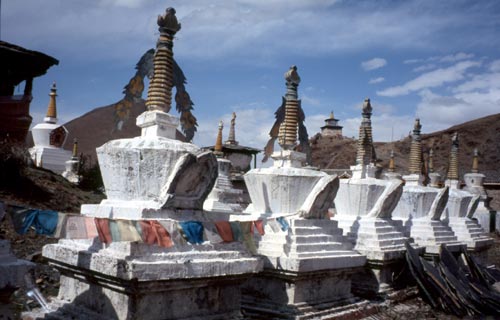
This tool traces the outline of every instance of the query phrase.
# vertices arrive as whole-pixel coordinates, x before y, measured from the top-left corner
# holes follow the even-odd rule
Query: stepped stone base
[[[89,317],[80,319],[128,319],[235,319],[240,317],[240,284],[251,274],[261,270],[262,262],[246,253],[239,243],[215,245],[188,245],[167,249],[134,242],[115,242],[106,247],[97,240],[60,240],[58,244],[44,246],[43,254],[53,266],[61,272],[61,284],[57,302],[51,306],[60,308],[52,314],[82,312]],[[94,318],[94,313],[100,314]]]
[[[415,219],[411,221],[410,231],[410,235],[414,240],[415,243],[420,246],[425,247],[425,254],[439,254],[439,249],[442,245],[446,245],[447,249],[452,252],[460,252],[462,248],[466,249],[466,244],[458,241],[456,236],[449,226],[448,226],[443,222],[439,220],[432,220],[425,218],[421,219]]]
[[[399,283],[395,282],[395,275],[400,273],[404,265],[404,255],[406,251],[404,245],[409,239],[402,234],[395,225],[394,221],[390,219],[374,218],[364,217],[357,221],[358,225],[357,233],[352,235],[356,240],[355,250],[367,256],[368,262],[364,272],[358,273],[353,276],[353,292],[358,295],[371,297],[374,296],[383,296],[401,287]],[[416,249],[422,252],[423,248],[417,247]]]
[[[361,217],[353,215],[336,215],[333,219],[338,223],[338,227],[343,231],[343,235],[346,236],[349,241],[353,244],[355,244],[356,238],[356,234],[359,227],[359,221]]]
[[[449,217],[449,225],[456,235],[459,241],[463,242],[467,245],[467,249],[475,251],[481,251],[493,244],[493,239],[486,235],[486,234],[479,224],[474,220],[464,217],[465,218],[455,217]]]
[[[404,243],[409,240],[395,227],[394,223],[391,219],[371,218],[364,217],[358,221],[359,227],[356,234],[352,235],[356,240],[356,244],[354,249],[362,254],[366,255],[368,260],[381,261],[386,261],[398,259],[402,259],[406,250],[405,251]]]
[[[258,274],[245,283],[243,290],[243,307],[246,313],[251,314],[258,318],[269,318],[284,317],[290,319],[322,319],[349,310],[340,306],[358,302],[351,294],[351,278],[352,274],[361,270],[366,261],[366,257],[352,251],[352,245],[346,241],[334,220],[307,219],[290,219],[287,232],[267,232],[258,243],[258,253],[262,255],[265,261],[265,267],[264,272]]]
[[[291,219],[289,229],[285,232],[281,232],[275,233],[271,231],[266,233],[257,243],[258,249],[258,253],[264,256],[265,264],[265,268],[271,268],[282,269],[297,272],[309,272],[319,270],[350,268],[364,265],[366,261],[366,257],[357,253],[352,250],[352,246],[342,235],[341,229],[337,228],[337,224],[334,220],[318,219]]]
[[[36,165],[52,171],[58,174],[62,174],[66,168],[66,161],[72,158],[72,153],[69,151],[61,148],[49,147],[34,147],[29,150],[31,155],[32,159],[36,160]]]

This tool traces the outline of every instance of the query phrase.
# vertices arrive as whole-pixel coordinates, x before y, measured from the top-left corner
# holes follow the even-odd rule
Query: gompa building
[[[330,114],[329,118],[325,119],[325,125],[321,127],[321,135],[324,136],[329,136],[333,137],[342,138],[342,129],[343,127],[338,124],[339,120],[334,117],[334,115],[333,110]]]

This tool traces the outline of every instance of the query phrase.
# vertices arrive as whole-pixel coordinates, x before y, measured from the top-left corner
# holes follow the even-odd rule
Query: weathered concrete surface
[[[336,194],[338,187],[338,178],[319,171],[289,166],[252,170],[244,176],[252,201],[246,212],[255,217],[266,217],[265,233],[257,242],[257,253],[261,255],[265,262],[265,272],[257,275],[247,282],[244,287],[243,307],[246,313],[257,314],[257,318],[283,317],[297,319],[331,317],[349,309],[341,308],[343,304],[357,302],[350,293],[351,282],[350,277],[354,271],[361,268],[366,263],[366,257],[352,250],[352,245],[342,235],[342,230],[338,228],[336,222],[328,219],[326,213]],[[285,219],[288,228],[270,225],[276,222],[276,218]]]
[[[223,158],[217,158],[218,168],[218,176],[213,188],[207,197],[203,205],[204,211],[212,213],[213,212],[219,212],[239,214],[243,212],[242,202],[244,202],[242,190],[235,189],[230,179],[230,175],[231,161]]]
[[[270,168],[264,168],[254,169],[248,172],[244,177],[252,202],[245,211],[254,215],[264,215],[270,217],[294,214],[298,212],[317,183],[322,179],[328,179],[328,175],[325,173],[308,169],[285,167],[272,167]]]
[[[393,218],[400,223],[402,229],[406,236],[413,238],[415,244],[425,247],[426,254],[438,254],[441,245],[445,244],[450,251],[455,252],[459,251],[465,244],[458,242],[454,233],[446,223],[440,220],[447,204],[449,192],[449,188],[438,189],[416,185],[404,186],[402,196],[396,208],[393,213]]]
[[[116,206],[119,201],[126,202],[123,206],[133,205],[134,201],[140,206],[147,208],[158,208],[168,207],[190,209],[200,209],[206,197],[210,191],[217,177],[217,162],[212,153],[201,153],[200,149],[192,144],[161,137],[137,137],[130,139],[123,139],[110,141],[97,149],[97,154],[108,200],[103,200],[102,205],[112,203]]]
[[[344,232],[355,245],[354,249],[367,257],[368,263],[364,271],[353,276],[353,289],[356,293],[367,296],[384,295],[396,288],[399,284],[394,283],[393,274],[399,271],[406,251],[404,245],[409,239],[400,231],[401,229],[392,218],[392,214],[398,203],[403,192],[402,180],[381,180],[372,178],[358,179],[353,178],[346,180],[341,180],[339,191],[335,200],[335,205],[337,212],[333,219],[339,221],[339,225],[346,226]],[[417,249],[421,251],[422,247]]]
[[[443,220],[447,222],[454,232],[460,242],[464,242],[467,246],[467,250],[478,251],[487,250],[493,243],[493,239],[489,237],[475,220],[471,219],[479,203],[480,199],[478,195],[474,195],[466,191],[451,189]]]
[[[342,231],[337,228],[335,221],[323,219],[289,219],[289,230],[276,232],[266,226],[266,233],[258,243],[258,253],[262,255],[265,262],[264,272],[258,274],[245,283],[243,290],[243,308],[246,313],[257,314],[262,318],[269,318],[281,316],[292,319],[330,318],[340,314],[355,312],[359,300],[351,294],[351,275],[360,271],[366,262],[366,257],[353,251],[352,246],[342,235]]]
[[[339,188],[334,203],[337,213],[334,218],[339,223],[339,227],[343,229],[344,235],[348,235],[353,227],[355,228],[356,221],[361,217],[366,216],[373,207],[378,199],[384,191],[389,182],[373,178],[367,178],[365,179],[341,179]]]
[[[491,199],[486,192],[483,185],[484,183],[485,175],[480,173],[468,173],[464,175],[464,179],[466,186],[462,189],[471,193],[480,196],[480,200],[477,208],[473,216],[478,222],[481,227],[487,232],[493,232],[495,229],[495,216],[496,212],[491,208],[489,204]]]
[[[50,263],[62,273],[61,285],[58,297],[59,302],[65,304],[59,312],[72,309],[72,305],[99,313],[101,317],[109,319],[171,319],[186,318],[190,319],[235,318],[239,317],[240,307],[239,299],[240,295],[239,284],[251,273],[260,272],[263,263],[258,259],[249,255],[240,243],[213,245],[196,245],[176,246],[168,249],[134,242],[115,242],[106,247],[96,239],[90,240],[69,240],[65,239],[56,244],[44,246],[43,253]]]

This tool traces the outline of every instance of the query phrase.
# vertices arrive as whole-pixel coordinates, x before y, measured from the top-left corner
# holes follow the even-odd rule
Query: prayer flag
[[[180,222],[179,224],[182,228],[182,230],[188,241],[192,244],[199,244],[203,243],[203,226],[201,222],[197,221],[183,221],[185,222]]]
[[[226,242],[233,242],[234,240],[233,233],[229,222],[227,221],[216,221],[215,224],[216,228],[218,231],[218,233],[225,243]]]

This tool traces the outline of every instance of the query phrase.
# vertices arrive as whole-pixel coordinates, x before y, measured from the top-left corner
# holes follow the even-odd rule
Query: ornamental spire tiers
[[[471,172],[473,173],[477,173],[479,172],[478,167],[478,151],[476,147],[473,152],[473,157],[472,168]]]
[[[395,172],[395,165],[394,156],[394,152],[395,151],[391,150],[390,155],[389,165],[388,168],[388,172],[392,172],[391,173]]]
[[[432,148],[429,151],[428,168],[429,173],[434,173],[434,162],[433,158],[434,156],[434,152]]]
[[[157,48],[154,57],[154,73],[148,91],[148,96],[146,102],[147,110],[159,110],[168,113],[171,107],[173,80],[173,40],[176,33],[181,29],[181,25],[177,20],[175,15],[176,11],[172,8],[167,8],[165,14],[158,16],[157,22],[159,27],[160,35],[157,44]]]
[[[373,163],[376,161],[376,157],[373,144],[372,130],[371,123],[372,107],[369,98],[366,98],[363,103],[362,116],[362,122],[359,131],[358,147],[357,150],[356,164],[365,166]]]
[[[452,136],[452,144],[450,153],[449,164],[446,183],[447,186],[450,186],[450,188],[458,189],[459,180],[458,169],[458,159],[459,141],[458,134],[456,131]]]
[[[447,179],[452,180],[457,180],[459,179],[458,172],[458,153],[459,145],[458,134],[459,133],[455,132],[452,137],[452,145],[450,155],[449,163],[449,167],[447,177]]]
[[[396,172],[395,161],[394,150],[391,150],[390,155],[389,163],[387,172],[384,175],[384,179],[387,180],[402,180],[402,178],[401,174]]]
[[[429,180],[429,186],[432,187],[438,188],[441,184],[441,175],[437,172],[435,172],[434,167],[434,152],[432,148],[431,148],[429,152],[428,164]]]
[[[51,88],[51,93],[50,91],[49,97],[50,97],[48,106],[46,116],[44,119],[44,122],[49,123],[53,123],[53,124],[57,123],[57,113],[56,102],[57,92],[56,83],[54,82]]]
[[[177,128],[180,122],[179,119],[169,114],[172,103],[172,89],[174,85],[174,80],[184,82],[185,78],[180,70],[174,79],[174,70],[179,69],[173,58],[173,42],[176,32],[180,30],[181,26],[175,15],[176,11],[172,8],[167,8],[165,14],[158,16],[157,22],[159,27],[160,34],[157,44],[153,60],[154,65],[152,78],[149,85],[146,103],[147,111],[141,114],[137,118],[136,123],[141,129],[141,136],[158,137],[163,137],[171,139],[176,139]],[[182,126],[188,140],[192,139],[192,136],[196,130],[196,120],[192,115],[190,111],[192,108],[192,102],[184,89],[183,94],[183,99],[176,99],[178,109],[182,110]],[[176,92],[179,93],[179,87]]]
[[[375,165],[376,159],[375,149],[373,143],[371,121],[372,108],[369,97],[364,100],[362,111],[362,121],[359,130],[359,136],[357,144],[356,162],[355,166],[351,166],[351,170],[353,174],[353,178],[357,178],[360,179],[370,177],[375,177],[377,173],[377,169]]]
[[[297,144],[297,136],[299,112],[299,106],[300,102],[298,99],[298,88],[301,79],[297,72],[297,66],[292,66],[284,75],[286,82],[287,91],[285,97],[285,117],[279,129],[278,141],[283,150],[292,150]]]
[[[414,124],[413,133],[412,131],[411,140],[409,160],[409,175],[403,176],[403,178],[406,182],[407,185],[423,185],[424,180],[424,176],[422,174],[422,167],[423,163],[422,158],[422,154],[421,129],[420,119],[416,117]]]
[[[420,132],[421,134],[421,128],[420,119],[415,119],[410,150],[409,169],[410,174],[422,174],[422,148],[421,137]]]
[[[215,145],[214,148],[214,155],[215,153],[218,157],[222,155],[222,137],[223,123],[224,122],[220,121],[218,127],[218,132]]]
[[[238,145],[238,141],[236,141],[235,134],[235,127],[236,113],[234,112],[233,111],[232,115],[230,128],[228,138],[225,142],[226,145]]]
[[[78,156],[78,142],[76,138],[75,137],[73,144],[72,154],[72,158],[77,158]]]
[[[61,175],[69,181],[75,184],[79,183],[81,177],[78,174],[79,168],[78,147],[78,143],[76,138],[75,138],[73,143],[73,147],[72,156],[65,164],[65,171]]]

